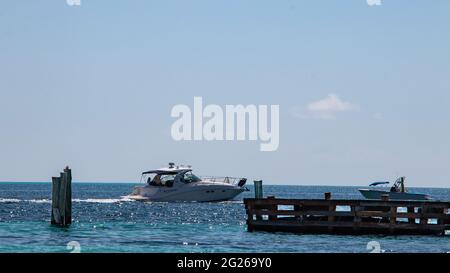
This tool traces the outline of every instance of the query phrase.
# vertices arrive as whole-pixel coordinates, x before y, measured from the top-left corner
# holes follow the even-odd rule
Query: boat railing
[[[209,176],[202,176],[201,179],[205,181],[216,182],[225,183],[233,185],[237,185],[242,178],[230,177]]]

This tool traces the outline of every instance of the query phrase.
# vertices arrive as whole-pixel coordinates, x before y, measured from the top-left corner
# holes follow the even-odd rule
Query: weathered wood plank
[[[399,207],[420,207],[424,205],[430,205],[434,208],[450,208],[450,202],[432,201],[407,201],[393,200],[385,202],[374,200],[332,200],[310,199],[270,199],[272,200],[264,199],[259,199],[245,198],[243,203],[252,203],[256,205],[268,205],[272,204],[285,205],[295,205],[318,206],[323,206],[329,204],[340,206],[353,206],[351,205],[390,207],[394,206]]]
[[[67,173],[67,177],[68,181],[67,180],[66,199],[66,224],[69,225],[72,223],[72,180],[72,176],[71,169],[67,168],[66,168],[65,172]]]
[[[61,224],[61,216],[59,212],[59,198],[60,184],[61,178],[59,177],[52,177],[52,200],[51,219],[51,224]]]
[[[333,216],[346,216],[369,217],[382,217],[405,218],[411,218],[416,219],[420,218],[431,219],[441,219],[446,220],[450,219],[450,215],[433,213],[422,214],[420,213],[394,213],[390,212],[368,211],[360,211],[356,212],[346,211],[303,211],[281,210],[255,209],[247,210],[247,214],[262,215],[286,215],[299,216],[310,215]]]
[[[286,211],[280,210],[275,211],[265,210],[252,210],[248,212],[248,214],[259,215],[274,215],[287,216],[285,215],[292,216],[303,216],[307,215],[326,216],[353,216],[356,214],[353,212],[345,212],[336,211],[332,212],[328,211],[292,211],[284,210]]]
[[[265,205],[270,204],[308,204],[321,205],[329,203],[336,204],[340,204],[344,203],[351,204],[359,204],[367,206],[390,206],[392,205],[400,207],[405,207],[410,206],[419,207],[423,205],[431,205],[434,207],[445,206],[449,206],[450,202],[434,201],[398,201],[394,200],[386,202],[383,202],[375,200],[369,200],[365,199],[361,200],[353,200],[335,199],[331,200],[315,199],[291,199],[275,198],[269,199],[265,198],[263,199],[245,198],[243,203],[265,204]]]
[[[61,180],[59,196],[59,207],[61,215],[61,224],[64,226],[66,226],[66,211],[67,185],[67,177],[66,173],[61,173]]]
[[[338,222],[318,221],[298,222],[282,220],[278,219],[280,220],[274,221],[268,221],[260,220],[251,222],[254,228],[261,225],[286,226],[297,227],[326,227],[330,226],[335,227],[353,227],[353,222]],[[417,225],[405,223],[406,224],[399,225],[399,228],[406,230],[430,230],[437,231],[442,230],[446,227],[443,225],[433,225],[429,227],[424,227],[420,225]],[[384,229],[390,230],[390,223],[374,223],[362,222],[359,224],[359,228]]]

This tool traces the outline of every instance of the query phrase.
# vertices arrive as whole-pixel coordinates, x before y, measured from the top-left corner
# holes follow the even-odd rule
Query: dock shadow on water
[[[252,192],[243,193],[237,200],[214,203],[164,203],[152,202],[146,203],[133,201],[120,197],[128,194],[135,185],[112,183],[73,183],[73,222],[70,228],[57,228],[50,225],[49,221],[51,198],[51,183],[0,183],[0,252],[315,252],[370,252],[374,251],[387,252],[450,252],[450,238],[429,236],[347,236],[325,235],[303,235],[284,233],[246,232],[246,212],[241,198],[254,196]],[[322,198],[324,192],[332,192],[335,198],[356,199],[360,197],[356,187],[276,186],[266,185],[264,189],[265,193],[285,198]],[[450,196],[450,189],[427,189],[429,194],[443,200],[448,200]],[[380,248],[372,248],[374,244]]]

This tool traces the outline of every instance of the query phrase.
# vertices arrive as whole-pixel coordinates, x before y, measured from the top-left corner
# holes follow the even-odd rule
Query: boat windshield
[[[164,186],[169,187],[173,186],[174,178],[175,178],[175,174],[158,174],[153,177],[154,178],[149,177],[148,182],[150,185],[155,186]]]
[[[173,184],[174,179],[176,175],[172,174],[167,174],[169,175],[161,175],[161,184],[165,186],[171,186],[169,185]]]
[[[394,184],[391,189],[391,191],[402,192],[406,192],[405,183],[405,177],[399,177]]]
[[[188,172],[184,174],[183,181],[185,183],[187,183],[198,182],[202,180],[191,172]]]

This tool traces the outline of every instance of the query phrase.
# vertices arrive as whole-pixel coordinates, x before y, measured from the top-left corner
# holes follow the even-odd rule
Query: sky
[[[68,5],[65,0],[28,1],[22,0],[0,2],[0,181],[48,181],[69,164],[76,181],[138,182],[142,171],[164,166],[169,162],[192,165],[198,175],[211,175],[245,177],[250,180],[261,179],[270,184],[327,185],[366,185],[373,181],[390,181],[405,175],[409,186],[450,187],[450,15],[450,0],[384,0],[378,5],[368,5],[366,0],[331,1],[259,0],[174,0],[160,1],[138,0],[81,0],[81,5]],[[175,141],[171,136],[171,109],[178,104],[193,106],[195,96],[202,96],[204,104],[231,105],[280,105],[280,142],[277,151],[261,152],[258,141]]]

